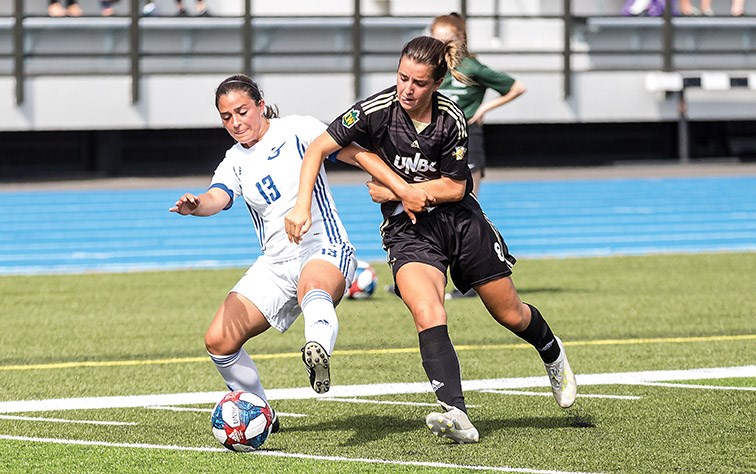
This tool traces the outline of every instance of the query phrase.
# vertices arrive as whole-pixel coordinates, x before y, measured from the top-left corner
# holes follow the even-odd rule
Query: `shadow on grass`
[[[354,447],[382,440],[387,436],[395,434],[423,432],[427,430],[422,419],[407,419],[394,416],[379,416],[366,414],[325,422],[309,425],[284,428],[287,433],[312,433],[321,436],[323,432],[334,431],[342,431],[351,432],[351,436],[340,445],[346,447]],[[588,415],[572,414],[568,416],[535,417],[488,419],[473,420],[482,436],[489,435],[498,431],[521,428],[554,429],[561,428],[583,428],[595,426]]]
[[[365,414],[331,421],[308,425],[282,428],[287,434],[296,432],[317,434],[329,431],[349,431],[353,433],[341,446],[357,446],[384,439],[389,434],[412,432],[424,427],[422,420],[410,420],[394,416],[379,416]]]
[[[535,417],[512,418],[490,419],[473,420],[481,435],[488,434],[503,430],[524,428],[547,429],[576,428],[591,428],[595,426],[590,416],[575,414],[565,416]]]
[[[594,293],[594,291],[586,289],[582,289],[558,287],[529,287],[525,286],[523,287],[517,287],[517,292],[522,295],[523,294],[558,294],[581,293]]]

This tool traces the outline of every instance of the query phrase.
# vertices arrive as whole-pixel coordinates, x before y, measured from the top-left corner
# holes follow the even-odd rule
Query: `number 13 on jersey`
[[[274,182],[270,175],[265,177],[259,182],[255,184],[259,192],[268,205],[275,201],[281,197],[280,193],[276,187]]]

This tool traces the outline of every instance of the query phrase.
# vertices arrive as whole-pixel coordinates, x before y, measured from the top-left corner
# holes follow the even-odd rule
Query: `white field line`
[[[294,413],[282,412],[276,411],[277,416],[284,417],[303,418],[309,416],[306,414],[302,414]]]
[[[538,396],[545,397],[553,397],[552,393],[548,392],[535,392],[511,390],[480,390],[480,392],[487,393],[492,393],[508,395]],[[610,399],[633,400],[638,400],[642,398],[638,396],[609,395],[597,394],[584,394],[580,393],[576,396],[579,398],[589,398]]]
[[[544,470],[498,466],[463,465],[442,463],[362,458],[350,458],[334,456],[322,456],[297,453],[289,453],[262,450],[248,453],[235,453],[237,455],[263,456],[337,462],[346,462],[406,466],[458,469],[468,470],[542,474],[589,474],[589,473],[570,471]],[[89,446],[150,449],[180,451],[209,452],[226,452],[231,455],[234,454],[224,448],[208,447],[189,447],[170,445],[136,444],[126,443],[112,443],[97,441],[90,441],[66,439],[40,438],[4,435],[0,434],[0,439],[14,441],[33,442]]]
[[[100,420],[75,420],[54,418],[32,417],[8,415],[0,415],[0,419],[26,421],[34,421],[43,422],[62,423],[96,425],[126,426],[134,426],[139,424],[135,422],[98,421]]]
[[[213,411],[212,408],[201,408],[179,407],[169,406],[151,405],[142,407],[147,409],[162,410],[168,411],[183,412],[193,412],[210,413]]]
[[[378,400],[361,398],[348,398],[328,397],[326,398],[319,398],[318,401],[334,402],[357,403],[369,404],[390,405],[417,406],[422,406],[438,408],[439,407],[438,403],[409,402],[399,401]],[[476,408],[476,405],[467,405],[468,408]]]
[[[103,397],[12,401],[0,402],[0,413],[39,412],[46,411],[143,407],[153,405],[189,405],[207,403],[215,403],[227,392],[205,392]],[[579,386],[604,385],[630,385],[641,383],[751,377],[756,377],[756,365],[747,366],[693,369],[593,374],[576,374],[577,381]],[[365,385],[335,386],[329,392],[326,398],[345,397],[343,398],[402,394],[431,393],[429,382],[416,382],[414,383],[393,383]],[[539,387],[546,388],[550,387],[547,376],[541,376],[501,379],[487,379],[463,381],[463,390],[472,391],[498,389],[518,389]],[[275,389],[265,391],[269,400],[297,400],[323,398],[312,391],[310,387]]]
[[[182,412],[193,412],[210,413],[214,410],[211,408],[197,408],[183,407],[165,406],[149,405],[142,408],[150,409],[171,411]],[[276,415],[283,417],[307,417],[308,415],[304,414],[290,413],[276,411]]]
[[[726,390],[733,391],[756,391],[756,387],[721,386],[694,384],[666,383],[658,382],[639,382],[632,385],[652,386],[657,387],[688,388],[695,389]]]

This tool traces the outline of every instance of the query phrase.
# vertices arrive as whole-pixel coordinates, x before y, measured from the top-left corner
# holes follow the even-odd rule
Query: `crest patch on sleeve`
[[[342,120],[342,125],[347,128],[350,128],[359,121],[359,111],[354,109],[350,110],[350,111],[343,115]]]
[[[459,147],[455,147],[453,154],[453,155],[456,160],[460,160],[464,159],[467,150],[466,147],[458,146]]]

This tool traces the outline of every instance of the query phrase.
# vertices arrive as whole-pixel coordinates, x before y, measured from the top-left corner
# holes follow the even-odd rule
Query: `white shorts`
[[[292,325],[301,312],[297,298],[297,289],[301,271],[305,264],[313,259],[322,259],[334,265],[343,273],[347,289],[351,284],[357,264],[354,247],[348,243],[314,246],[310,249],[305,249],[300,258],[282,261],[273,261],[264,255],[260,256],[230,291],[242,295],[254,304],[273,327],[283,333]]]

